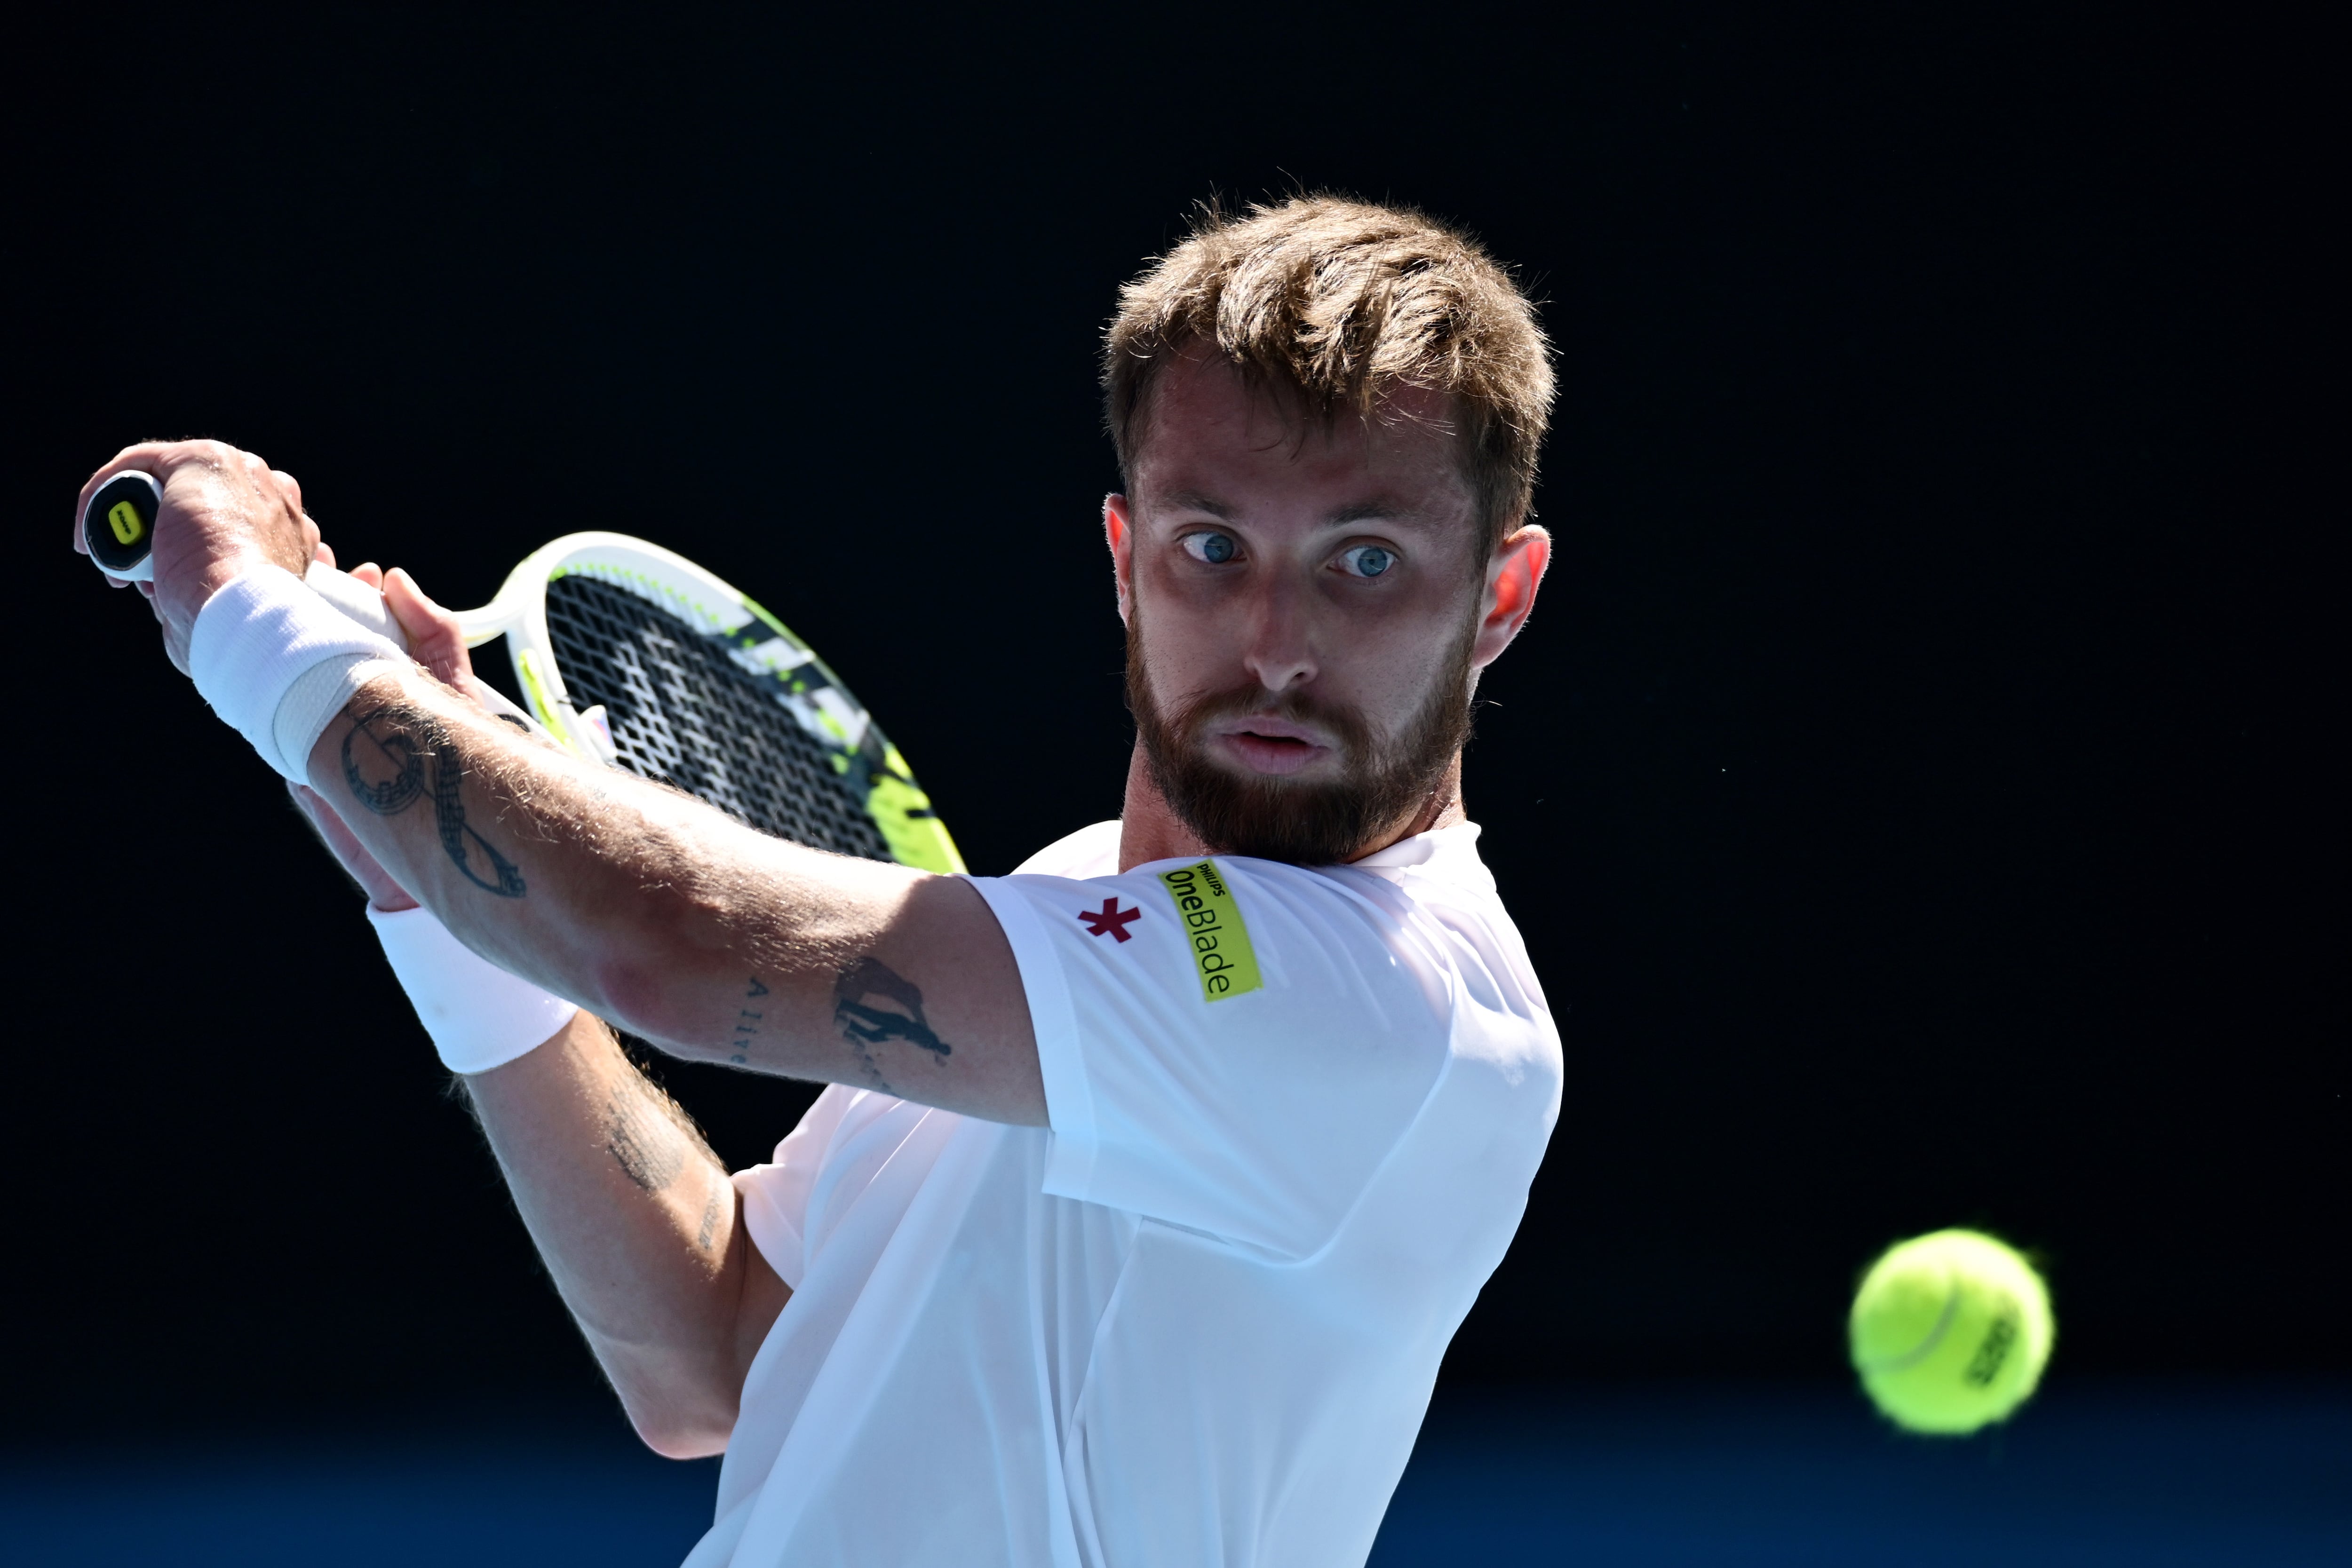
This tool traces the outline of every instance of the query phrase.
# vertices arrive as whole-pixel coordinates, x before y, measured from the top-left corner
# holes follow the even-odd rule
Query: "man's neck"
[[[1152,861],[1201,857],[1212,851],[1173,810],[1153,779],[1139,740],[1132,753],[1125,789],[1118,863],[1121,873]],[[1412,816],[1364,848],[1357,858],[1375,852],[1406,838],[1467,821],[1461,796],[1461,757],[1457,752],[1438,787]]]

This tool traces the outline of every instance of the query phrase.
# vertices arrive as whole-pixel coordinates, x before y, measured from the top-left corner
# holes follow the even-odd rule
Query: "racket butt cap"
[[[161,506],[161,486],[152,476],[141,470],[125,470],[108,480],[88,501],[81,520],[81,537],[94,564],[110,578],[127,581],[152,580],[152,551],[154,526]]]

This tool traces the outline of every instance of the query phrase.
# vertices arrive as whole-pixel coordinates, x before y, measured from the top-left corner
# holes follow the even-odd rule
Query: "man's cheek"
[[[1216,629],[1199,626],[1170,627],[1169,621],[1181,618],[1163,611],[1148,617],[1139,645],[1146,672],[1164,717],[1174,717],[1173,708],[1205,693],[1223,692],[1239,684],[1245,676],[1233,640],[1222,638]]]

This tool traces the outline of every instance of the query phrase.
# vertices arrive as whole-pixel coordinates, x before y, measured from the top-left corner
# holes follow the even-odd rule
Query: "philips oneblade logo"
[[[1262,988],[1262,982],[1252,943],[1234,898],[1211,861],[1204,861],[1160,876],[1177,907],[1205,1000],[1213,1002]]]

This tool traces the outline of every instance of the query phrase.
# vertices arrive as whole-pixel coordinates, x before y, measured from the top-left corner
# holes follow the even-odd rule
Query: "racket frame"
[[[762,683],[803,728],[835,754],[856,753],[876,730],[870,716],[805,643],[757,602],[688,559],[633,536],[590,530],[554,538],[516,565],[488,605],[457,615],[468,649],[504,636],[518,685],[531,713],[567,748],[584,758],[613,766],[618,758],[600,706],[580,711],[563,680],[547,621],[546,592],[551,581],[572,574],[592,577],[642,597],[702,633],[726,642],[730,659]],[[894,745],[877,735],[887,777],[866,806],[898,862],[941,873],[962,873],[965,862]]]

